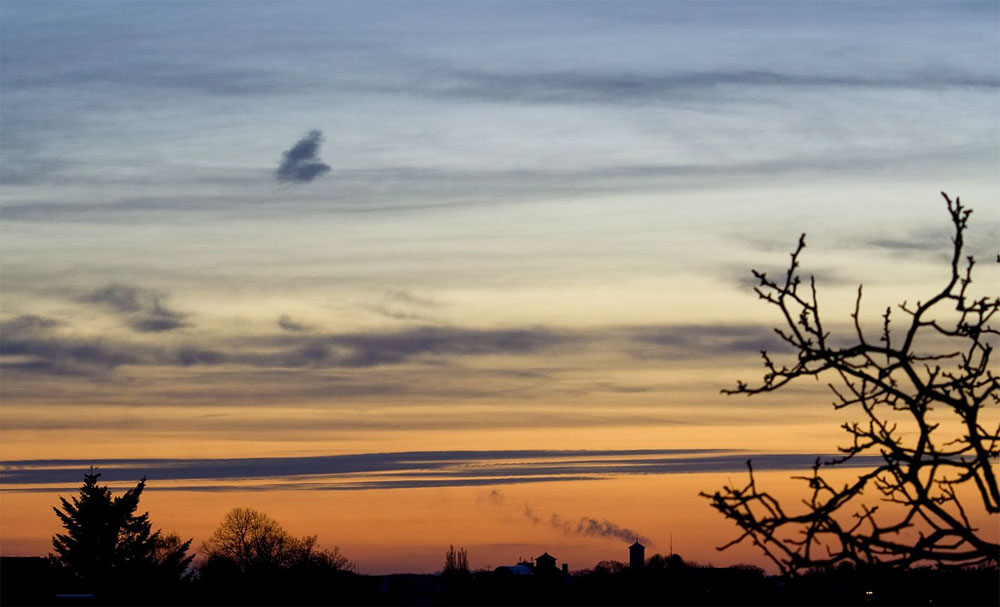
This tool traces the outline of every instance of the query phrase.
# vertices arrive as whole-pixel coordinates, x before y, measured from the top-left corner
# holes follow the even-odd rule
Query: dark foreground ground
[[[73,584],[50,566],[45,558],[0,558],[0,602],[4,607],[18,605],[548,605],[1000,605],[1000,575],[995,567],[954,570],[923,568],[900,570],[842,568],[814,572],[791,580],[770,576],[753,567],[713,568],[682,564],[636,571],[599,569],[565,574],[556,571],[517,576],[508,572],[478,572],[447,575],[406,575],[368,576],[345,572],[324,572],[321,576],[290,572],[260,573],[212,580],[200,579],[158,587],[131,587],[126,580],[102,591]]]

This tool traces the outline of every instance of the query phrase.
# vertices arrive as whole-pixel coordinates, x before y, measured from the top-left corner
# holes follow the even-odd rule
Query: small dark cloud
[[[188,325],[184,321],[185,315],[170,309],[163,303],[161,295],[149,290],[121,284],[115,283],[95,290],[81,297],[80,301],[104,306],[125,316],[128,325],[138,332],[153,333],[171,331]]]
[[[283,159],[276,172],[277,180],[283,182],[309,182],[331,170],[330,166],[319,161],[318,152],[323,139],[322,132],[318,130],[312,130],[291,148],[283,153]]]
[[[294,321],[289,314],[282,314],[278,320],[278,326],[285,331],[294,332],[302,332],[306,331],[310,328],[303,324]]]

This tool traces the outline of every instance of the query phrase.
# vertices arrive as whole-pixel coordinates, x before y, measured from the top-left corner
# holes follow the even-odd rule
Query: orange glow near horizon
[[[774,568],[749,541],[719,553],[715,548],[738,536],[737,527],[710,508],[699,492],[712,492],[727,484],[745,484],[746,472],[622,476],[607,480],[552,482],[493,486],[344,491],[237,490],[218,492],[160,490],[151,482],[143,496],[140,509],[149,511],[154,527],[192,539],[195,552],[232,507],[249,507],[269,514],[294,535],[318,535],[321,546],[336,546],[366,574],[437,571],[442,567],[444,552],[450,544],[467,548],[472,568],[492,568],[549,551],[573,570],[591,568],[600,560],[627,561],[627,538],[586,536],[571,532],[581,518],[609,520],[624,529],[632,529],[647,541],[647,556],[672,550],[687,560],[713,565],[753,564],[774,572]],[[50,551],[49,537],[61,529],[51,508],[74,491],[42,492],[5,491],[0,497],[0,521],[4,530],[4,555],[41,555]],[[790,471],[756,472],[759,484],[792,509],[807,489]],[[989,525],[989,517],[970,508],[974,525]],[[828,475],[834,479],[850,479],[853,470],[840,470]],[[554,516],[570,525],[551,525]]]
[[[717,554],[714,547],[732,538],[733,531],[697,492],[713,490],[733,475],[707,474],[678,474],[650,476],[629,476],[608,480],[522,484],[501,486],[352,491],[246,491],[206,492],[159,490],[151,483],[142,497],[141,510],[148,510],[155,527],[193,539],[194,550],[209,536],[227,511],[238,506],[254,508],[270,515],[296,536],[318,534],[321,546],[337,545],[364,573],[433,572],[441,568],[448,544],[467,547],[472,568],[494,567],[548,551],[575,569],[591,568],[600,560],[627,560],[627,543],[621,538],[591,537],[572,534],[548,524],[553,514],[574,525],[583,517],[610,520],[651,540],[646,553],[668,553],[672,537],[674,551],[689,560],[719,564],[749,562],[764,565],[753,551],[741,548]],[[49,537],[61,529],[51,508],[73,491],[45,492],[5,491],[0,500],[0,512],[5,535],[3,550],[5,555],[39,555],[50,551]],[[524,515],[528,507],[539,521]]]

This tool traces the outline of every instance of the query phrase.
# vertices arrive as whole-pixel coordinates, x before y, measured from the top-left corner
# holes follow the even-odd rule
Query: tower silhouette
[[[644,555],[645,546],[639,543],[638,539],[637,537],[635,543],[629,546],[630,560],[630,569],[634,570],[638,570],[643,568],[645,560]]]

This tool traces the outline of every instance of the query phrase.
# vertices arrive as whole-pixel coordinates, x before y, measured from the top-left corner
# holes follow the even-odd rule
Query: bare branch
[[[971,211],[943,193],[953,228],[950,275],[945,285],[927,300],[899,304],[905,318],[894,339],[891,308],[883,312],[878,344],[867,342],[861,315],[862,290],[859,286],[851,318],[855,345],[834,348],[821,320],[815,279],[810,278],[809,294],[800,294],[799,258],[805,246],[805,234],[800,237],[782,284],[771,280],[762,272],[753,272],[760,283],[755,289],[760,299],[777,308],[784,321],[775,333],[798,352],[792,364],[780,364],[762,351],[765,372],[761,383],[755,386],[742,381],[722,393],[754,395],[774,391],[803,377],[835,376],[837,384],[828,382],[837,409],[858,408],[864,421],[842,424],[851,442],[840,449],[841,456],[826,462],[816,462],[809,477],[797,477],[809,485],[801,514],[788,514],[772,496],[758,489],[749,462],[750,484],[740,489],[729,487],[708,495],[712,506],[739,526],[743,533],[720,550],[749,539],[785,573],[794,574],[807,568],[846,562],[906,566],[921,562],[948,565],[996,562],[1000,549],[995,539],[972,527],[969,506],[993,515],[1000,513],[1000,494],[995,467],[1000,451],[1000,425],[988,432],[979,419],[987,406],[1000,404],[1000,384],[990,365],[994,347],[986,338],[1000,333],[990,322],[1000,308],[1000,297],[972,299],[969,293],[975,260],[963,255],[964,237]],[[880,454],[883,463],[838,489],[824,480],[823,470],[864,454]],[[936,351],[918,350],[917,343],[934,345]]]

